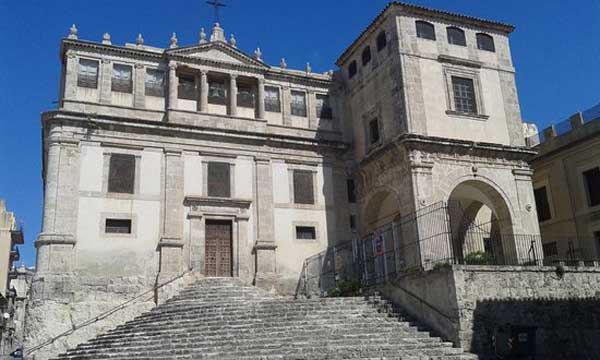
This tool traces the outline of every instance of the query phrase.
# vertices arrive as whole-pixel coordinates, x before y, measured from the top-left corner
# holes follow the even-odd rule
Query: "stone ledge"
[[[43,233],[38,236],[38,239],[34,243],[36,248],[46,245],[75,245],[76,241],[73,235],[69,234],[49,233]]]

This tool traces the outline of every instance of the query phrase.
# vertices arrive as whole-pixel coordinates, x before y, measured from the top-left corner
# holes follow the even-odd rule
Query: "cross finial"
[[[206,3],[214,7],[215,19],[215,23],[216,23],[220,22],[219,15],[219,9],[220,7],[224,7],[227,6],[219,1],[221,0],[210,0],[212,1],[207,1]]]

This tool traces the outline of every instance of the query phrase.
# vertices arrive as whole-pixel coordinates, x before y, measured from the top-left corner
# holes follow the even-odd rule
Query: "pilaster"
[[[309,128],[312,129],[316,129],[317,127],[317,116],[315,106],[316,99],[315,92],[311,90],[310,89],[307,93],[307,112]]]
[[[134,85],[133,89],[134,93],[134,108],[145,108],[145,78],[146,72],[144,64],[135,64],[134,71]]]
[[[201,71],[200,74],[200,92],[199,111],[202,112],[208,112],[208,96],[209,88],[207,76],[207,72],[205,71]]]
[[[264,88],[265,82],[263,78],[259,78],[258,80],[257,99],[257,114],[256,118],[259,119],[265,119],[265,115]]]
[[[76,99],[77,89],[77,82],[79,67],[78,58],[74,50],[68,50],[66,54],[66,59],[64,83],[64,99],[68,100],[72,100]]]
[[[257,240],[254,246],[254,253],[256,257],[256,270],[255,279],[265,276],[269,277],[275,274],[276,270],[275,254],[276,246],[274,238],[273,190],[271,161],[267,158],[255,158],[255,166],[256,186],[255,190],[257,213],[257,221],[258,235]]]
[[[286,126],[290,126],[292,125],[291,116],[290,97],[291,99],[290,87],[288,86],[283,86],[281,89],[281,105],[283,121],[283,125]]]
[[[233,116],[237,116],[237,75],[233,74],[230,74],[230,84],[229,88],[230,92],[229,99],[229,115]]]
[[[168,92],[168,110],[175,110],[177,107],[177,99],[178,79],[176,71],[177,69],[177,64],[172,61],[169,63]]]
[[[99,75],[100,79],[99,83],[100,103],[106,104],[110,104],[112,102],[111,93],[111,88],[112,66],[113,66],[112,61],[106,59],[102,59],[100,66],[101,67]]]

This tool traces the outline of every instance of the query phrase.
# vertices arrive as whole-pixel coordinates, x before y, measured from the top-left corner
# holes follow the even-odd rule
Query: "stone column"
[[[536,208],[532,181],[533,171],[528,168],[523,169],[515,169],[512,171],[514,175],[518,201],[517,208],[513,208],[514,216],[512,234],[528,234],[529,236],[514,237],[515,254],[520,259],[528,259],[528,251],[533,243],[538,264],[542,266],[543,260],[543,251],[541,242],[539,225]],[[510,244],[503,244],[505,247]]]
[[[237,75],[233,74],[230,74],[230,78],[229,105],[229,115],[233,116],[237,116]]]
[[[75,100],[77,96],[77,84],[79,65],[79,61],[76,54],[73,50],[68,50],[66,54],[65,63],[65,69],[63,88],[63,98],[69,100]]]
[[[265,119],[265,107],[264,96],[265,98],[264,91],[264,81],[263,77],[258,79],[257,101],[257,119]]]
[[[200,74],[200,104],[199,111],[202,112],[208,112],[208,97],[209,87],[207,75],[207,71],[201,71]]]
[[[135,64],[134,71],[134,108],[145,108],[145,74],[146,76],[145,66],[142,64]]]
[[[256,257],[255,282],[269,282],[275,280],[276,263],[275,254],[276,246],[274,238],[274,225],[272,181],[272,172],[270,159],[266,158],[255,158],[255,189],[258,237],[253,249]]]
[[[183,160],[181,156],[181,152],[177,150],[165,150],[164,171],[163,211],[162,236],[159,243],[160,253],[160,269],[161,273],[178,273],[183,270],[182,251],[183,243],[182,239],[183,221]]]
[[[106,59],[102,59],[100,64],[99,85],[99,94],[100,103],[106,104],[110,104],[112,102],[112,98],[111,91],[112,93],[111,85],[111,81],[113,68],[111,60]]]
[[[176,63],[172,61],[169,64],[169,70],[168,85],[169,83],[168,92],[168,110],[175,110],[177,107],[177,98],[178,80],[176,71],[177,67]]]

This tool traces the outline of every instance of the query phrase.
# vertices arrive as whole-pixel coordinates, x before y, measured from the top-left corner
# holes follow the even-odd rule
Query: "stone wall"
[[[397,279],[381,289],[384,295],[447,339],[469,351],[476,353],[483,359],[495,359],[494,337],[500,339],[498,332],[517,327],[521,329],[531,327],[536,328],[535,346],[537,355],[544,359],[599,359],[600,349],[597,341],[600,337],[600,267],[577,268],[564,266],[564,274],[560,274],[555,267],[521,267],[465,266],[456,265],[436,269],[428,272],[411,274]]]

